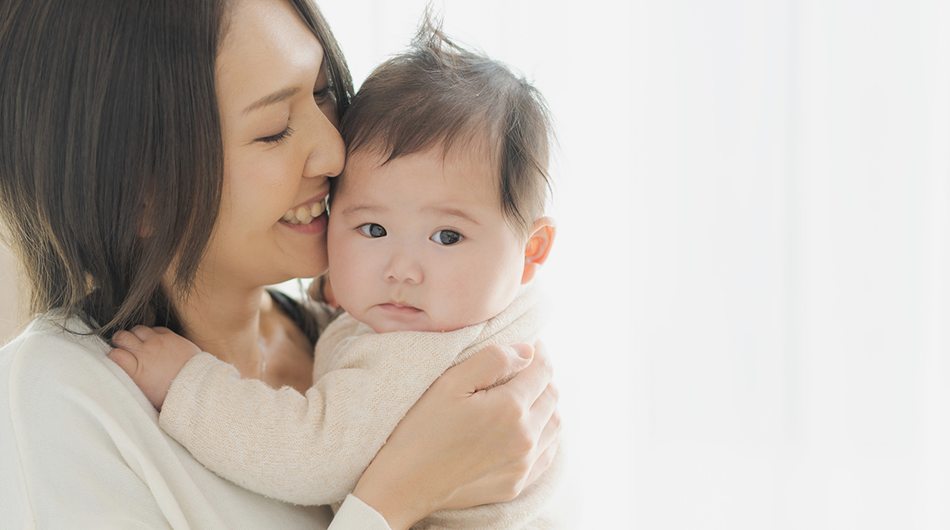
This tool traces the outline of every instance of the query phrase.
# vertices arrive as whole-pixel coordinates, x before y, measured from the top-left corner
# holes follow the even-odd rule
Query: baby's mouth
[[[304,206],[288,209],[281,220],[289,224],[298,225],[307,225],[326,211],[326,197],[312,204],[310,207]]]
[[[415,314],[423,312],[423,310],[413,306],[397,302],[387,302],[389,303],[380,304],[379,307],[387,311],[402,314]]]

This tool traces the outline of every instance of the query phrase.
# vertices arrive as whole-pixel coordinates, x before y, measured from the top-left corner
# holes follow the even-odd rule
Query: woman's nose
[[[320,177],[335,177],[342,172],[345,160],[345,147],[339,132],[333,122],[317,107],[313,120],[313,132],[309,144],[310,151],[305,164],[303,176],[311,178]]]
[[[424,280],[424,274],[419,260],[415,258],[410,251],[403,250],[394,253],[387,266],[384,272],[384,276],[387,281],[396,283],[419,284]]]

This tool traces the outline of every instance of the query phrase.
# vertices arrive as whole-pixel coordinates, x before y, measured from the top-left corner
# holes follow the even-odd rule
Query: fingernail
[[[515,350],[519,357],[526,359],[531,359],[533,354],[533,348],[526,344],[519,343],[512,346]]]

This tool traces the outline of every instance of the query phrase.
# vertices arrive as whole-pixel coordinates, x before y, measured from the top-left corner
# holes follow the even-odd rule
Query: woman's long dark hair
[[[167,294],[162,292],[161,280],[170,270],[177,295],[188,293],[217,218],[222,186],[223,152],[215,88],[215,60],[229,10],[224,0],[168,0],[156,2],[101,0],[5,0],[0,6],[0,217],[6,242],[18,257],[21,273],[29,283],[31,312],[40,313],[59,308],[65,316],[83,316],[95,334],[109,339],[114,331],[138,324],[179,326]],[[340,50],[320,12],[308,0],[290,0],[322,45],[341,115],[352,96],[352,83]]]

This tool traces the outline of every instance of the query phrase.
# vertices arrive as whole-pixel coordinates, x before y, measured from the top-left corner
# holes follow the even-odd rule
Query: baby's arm
[[[160,417],[160,426],[171,436],[189,450],[197,460],[219,475],[252,491],[287,502],[308,505],[337,503],[356,487],[359,478],[405,413],[438,375],[451,365],[454,355],[411,355],[414,349],[388,355],[372,337],[358,337],[356,348],[344,348],[353,355],[330,362],[330,372],[322,377],[303,395],[291,388],[273,389],[256,379],[242,379],[233,367],[205,353],[196,356],[185,365],[170,387]],[[334,336],[342,339],[351,338],[355,320],[342,318],[323,334],[321,345]],[[403,392],[393,392],[396,384]],[[440,366],[431,367],[440,358]]]
[[[311,505],[339,502],[356,486],[357,480],[412,402],[393,400],[369,414],[369,405],[391,391],[371,364],[357,363],[326,378],[303,395],[288,387],[276,390],[255,379],[242,379],[234,367],[199,349],[196,345],[167,329],[137,326],[129,332],[119,332],[112,339],[116,347],[108,356],[128,373],[156,408],[161,409],[160,426],[171,436],[189,450],[197,460],[219,475],[257,493],[289,502]],[[408,378],[402,384],[416,388],[420,395],[440,372]],[[381,429],[367,429],[367,424],[387,424]],[[350,335],[351,326],[340,332],[340,338]]]
[[[173,380],[190,359],[201,352],[195,344],[166,328],[162,327],[151,328],[144,326],[135,326],[129,331],[119,331],[112,337],[112,343],[117,347],[109,353],[108,357],[125,370],[157,410],[161,410]]]
[[[344,372],[309,390],[305,397],[287,386],[276,391],[257,379],[242,379],[234,367],[199,349],[196,345],[167,329],[137,326],[129,332],[118,332],[113,339],[115,347],[108,356],[128,373],[156,408],[161,409],[160,426],[171,436],[189,450],[197,460],[219,475],[257,493],[289,502],[312,505],[342,501],[355,486],[357,481],[404,411],[396,416],[389,430],[375,432],[376,442],[350,430],[352,426],[362,424],[352,416],[364,412],[367,394],[377,394],[384,389],[372,390],[375,377],[366,366]],[[359,445],[367,442],[376,446],[373,450],[359,450]]]

